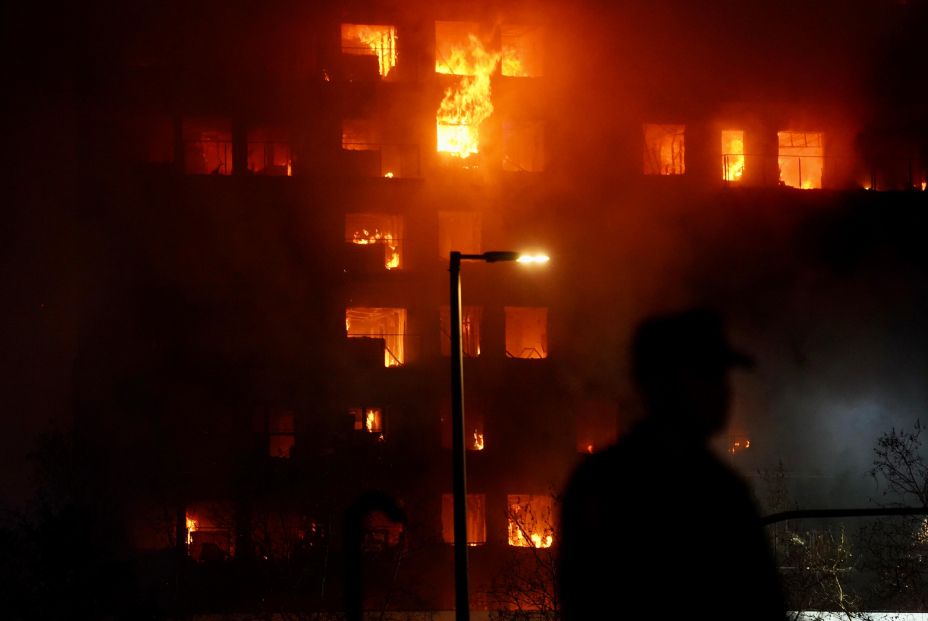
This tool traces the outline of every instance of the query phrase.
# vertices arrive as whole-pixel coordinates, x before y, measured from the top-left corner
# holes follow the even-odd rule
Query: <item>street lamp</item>
[[[451,364],[452,448],[453,474],[453,515],[456,621],[469,621],[469,601],[467,549],[465,435],[463,396],[463,372],[460,269],[462,261],[483,261],[489,263],[511,261],[527,264],[542,264],[548,262],[549,257],[542,254],[529,254],[507,251],[490,251],[480,254],[463,254],[458,251],[450,251],[450,278]]]

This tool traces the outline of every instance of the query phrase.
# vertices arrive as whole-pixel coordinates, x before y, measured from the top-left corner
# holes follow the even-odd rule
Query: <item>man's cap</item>
[[[633,363],[635,374],[639,379],[652,374],[671,370],[702,369],[753,368],[754,362],[752,357],[733,348],[727,340],[723,318],[719,312],[708,308],[698,308],[681,312],[647,318],[636,329],[633,344]]]

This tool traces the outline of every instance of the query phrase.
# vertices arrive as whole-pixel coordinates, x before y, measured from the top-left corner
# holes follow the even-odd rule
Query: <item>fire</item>
[[[524,68],[519,50],[510,46],[504,46],[502,58],[502,75],[510,77],[530,77],[530,74]]]
[[[744,169],[744,132],[740,130],[725,130],[721,132],[721,143],[723,163],[722,164],[722,169],[723,181],[736,182],[741,180]]]
[[[483,450],[485,446],[483,433],[478,433],[478,430],[475,429],[473,436],[473,450]]]
[[[383,25],[366,25],[342,24],[342,41],[343,51],[349,54],[360,55],[377,55],[379,67],[379,74],[383,77],[387,77],[392,68],[397,65],[397,37],[395,27]],[[357,42],[367,47],[351,45]]]
[[[594,448],[593,444],[587,444],[586,448],[587,452],[587,453],[591,454],[594,452]]]
[[[730,443],[729,447],[728,452],[732,454],[747,449],[751,446],[750,440],[742,437],[734,440]]]
[[[469,33],[467,47],[450,47],[450,54],[444,58],[436,58],[435,72],[443,74],[462,76],[458,84],[445,90],[444,97],[436,114],[437,132],[437,150],[464,159],[479,152],[479,127],[494,111],[491,95],[491,76],[500,62],[500,53],[487,51],[480,39]]]
[[[365,420],[365,427],[368,432],[371,433],[373,432],[375,423],[375,414],[372,409],[368,409],[366,413]]]
[[[778,157],[778,164],[780,171],[780,183],[785,186],[803,189],[822,189],[822,179],[824,159],[823,133],[815,132],[780,131],[778,135],[779,150]]]
[[[198,522],[187,514],[186,519],[186,541],[187,545],[191,545],[193,541],[192,533],[198,529]]]
[[[553,544],[553,534],[554,530],[552,521],[553,509],[553,504],[550,496],[520,495],[508,495],[509,505],[508,528],[508,545],[516,547],[550,548]]]
[[[400,264],[400,260],[398,248],[396,241],[391,233],[383,233],[375,227],[372,232],[367,229],[362,229],[354,233],[352,239],[352,243],[360,245],[365,245],[379,243],[384,244],[385,252],[385,266],[387,270],[391,269],[398,268]]]

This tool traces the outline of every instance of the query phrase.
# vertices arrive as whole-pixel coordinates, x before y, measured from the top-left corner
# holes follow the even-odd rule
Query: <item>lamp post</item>
[[[469,602],[466,503],[466,455],[463,392],[463,368],[460,270],[462,261],[483,261],[489,263],[507,261],[514,261],[526,264],[546,263],[549,259],[546,255],[535,255],[506,251],[491,251],[480,254],[463,254],[458,251],[451,251],[449,265],[450,278],[451,370],[452,446],[453,476],[453,517],[455,584],[455,621],[469,621]]]

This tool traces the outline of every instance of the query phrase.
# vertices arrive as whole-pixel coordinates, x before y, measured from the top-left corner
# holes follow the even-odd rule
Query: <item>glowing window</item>
[[[234,554],[234,529],[234,509],[229,503],[215,502],[199,502],[188,505],[186,513],[186,537],[188,556],[197,561],[209,562],[226,560]]]
[[[644,146],[644,175],[683,175],[685,171],[684,125],[645,124],[643,128]]]
[[[344,54],[355,56],[372,56],[376,58],[378,74],[385,79],[397,65],[397,35],[395,26],[385,25],[341,24],[341,49]]]
[[[196,120],[184,120],[183,125],[184,151],[184,169],[189,174],[210,174],[227,175],[231,174],[233,161],[232,152],[232,135],[229,123],[222,121]]]
[[[547,308],[519,307],[505,307],[505,321],[506,355],[511,358],[534,359],[542,359],[547,358],[548,352],[547,324]]]
[[[439,257],[447,261],[452,250],[468,254],[478,254],[483,253],[481,239],[481,217],[479,213],[473,212],[439,212]]]
[[[402,308],[355,307],[346,309],[346,330],[348,338],[366,338],[382,340],[384,347],[384,367],[395,367],[402,366],[405,362],[405,340],[407,325],[407,310]]]
[[[778,133],[778,155],[779,177],[780,183],[785,186],[803,189],[820,189],[822,185],[823,165],[824,161],[823,132],[808,132],[782,131]]]
[[[367,119],[347,119],[342,121],[342,149],[352,151],[379,151],[381,148],[379,132],[373,120]]]
[[[345,242],[356,247],[381,247],[383,259],[382,264],[387,270],[397,269],[402,266],[402,246],[403,218],[397,215],[389,214],[377,214],[358,213],[354,214],[346,214],[345,223]]]
[[[491,77],[500,62],[500,53],[487,48],[478,34],[480,29],[477,24],[465,22],[435,22],[435,69],[437,73],[462,77],[446,89],[436,116],[436,150],[465,160],[480,151],[480,125],[493,114],[491,87]]]
[[[271,457],[285,458],[289,458],[296,439],[294,420],[294,413],[290,410],[284,410],[270,413],[268,417],[268,441],[269,453]]]
[[[469,306],[463,306],[461,316],[462,354],[466,357],[477,358],[480,354],[480,332],[483,307]],[[441,342],[442,356],[451,356],[451,323],[449,306],[442,306],[440,312]]]
[[[729,182],[737,182],[741,180],[743,175],[745,158],[744,151],[744,132],[741,130],[722,130],[721,135],[722,175],[722,180]]]
[[[541,77],[543,73],[543,37],[542,28],[535,26],[513,25],[504,25],[501,27],[502,65],[501,72],[503,76],[516,77]]]
[[[251,174],[274,176],[292,176],[292,158],[290,144],[283,132],[266,129],[248,130],[247,138],[248,160],[248,169]]]
[[[602,400],[589,400],[580,402],[576,411],[577,452],[592,453],[613,444],[617,438],[618,416],[617,405],[613,402]]]
[[[466,510],[467,520],[466,529],[468,545],[474,546],[486,543],[486,507],[485,494],[466,494]],[[454,544],[453,494],[442,494],[442,532],[443,542]]]
[[[503,132],[503,169],[507,171],[524,172],[541,172],[544,168],[544,125],[540,122],[520,122],[504,121],[502,126]]]
[[[353,426],[354,430],[369,433],[379,434],[383,432],[383,413],[382,408],[376,407],[358,407],[349,409],[349,413],[353,418],[354,422]]]
[[[485,450],[486,442],[483,411],[482,406],[477,398],[468,399],[465,417],[465,446],[467,450],[480,451]],[[442,438],[442,448],[452,449],[452,428],[450,400],[445,399],[440,406],[440,418]]]
[[[553,498],[549,495],[537,495],[519,494],[507,496],[508,508],[508,545],[515,547],[524,547],[547,548],[552,546],[555,528],[554,521],[554,505]]]

